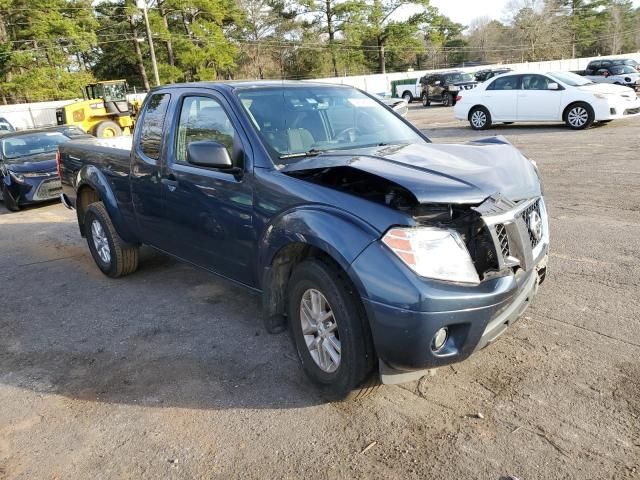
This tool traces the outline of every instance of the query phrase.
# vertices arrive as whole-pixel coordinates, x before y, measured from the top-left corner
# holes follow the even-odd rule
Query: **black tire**
[[[473,107],[470,112],[468,117],[470,125],[473,130],[485,130],[491,127],[492,123],[491,116],[489,112],[486,108],[481,106]]]
[[[9,211],[16,212],[20,210],[19,203],[15,200],[13,198],[8,191],[6,186],[2,184],[2,201],[4,202],[5,206]]]
[[[582,102],[576,102],[576,103],[569,105],[565,110],[563,117],[567,127],[573,130],[580,130],[588,128],[592,125],[595,119],[594,111],[589,104]]]
[[[410,92],[406,91],[405,91],[402,96],[402,97],[409,105],[413,100],[413,96]]]
[[[423,107],[429,107],[431,104],[430,100],[426,92],[424,93],[423,93],[421,98]]]
[[[86,213],[84,225],[88,245],[93,258],[97,265],[104,274],[112,278],[128,275],[137,269],[139,256],[139,247],[125,243],[118,235],[105,207],[102,202],[97,202],[89,205]],[[96,242],[94,239],[94,222],[98,222],[102,230],[101,231],[108,244],[109,252],[109,256],[108,260],[102,259],[97,250]]]
[[[103,121],[96,126],[95,132],[95,136],[99,138],[107,138],[121,136],[122,134],[122,130],[120,126],[116,123],[112,121]]]
[[[302,367],[309,379],[317,386],[324,397],[331,401],[351,400],[364,397],[376,390],[380,384],[377,369],[377,361],[366,315],[356,291],[343,272],[337,267],[319,259],[310,259],[302,262],[295,268],[289,282],[288,293],[288,301],[289,329]],[[304,294],[310,290],[319,291],[325,298],[337,324],[337,334],[340,344],[340,360],[336,370],[331,372],[322,369],[312,357],[303,333],[300,312]]]
[[[448,93],[443,93],[442,98],[442,102],[443,106],[447,107],[452,106],[452,105],[454,101],[452,94]]]

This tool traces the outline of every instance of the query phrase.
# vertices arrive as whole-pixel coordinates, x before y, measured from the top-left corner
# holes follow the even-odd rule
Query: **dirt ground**
[[[640,479],[640,159],[639,155],[640,117],[576,133],[559,126],[502,126],[481,134],[452,119],[451,108],[411,106],[409,117],[436,142],[456,142],[500,133],[538,163],[544,178],[552,232],[549,277],[525,317],[494,344],[463,363],[441,369],[413,384],[384,387],[378,395],[357,403],[327,404],[319,398],[298,367],[288,335],[266,335],[259,317],[259,298],[204,273],[145,248],[139,272],[117,281],[106,278],[97,269],[70,213],[57,203],[10,214],[0,205],[0,479],[92,479],[236,478],[499,479],[512,475],[524,479]]]

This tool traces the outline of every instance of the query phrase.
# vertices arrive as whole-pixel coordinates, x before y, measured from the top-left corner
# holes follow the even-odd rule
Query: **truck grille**
[[[500,249],[502,254],[505,258],[509,256],[509,244],[506,229],[504,224],[497,224],[495,227],[496,234],[498,239]]]
[[[529,240],[532,248],[535,248],[539,242],[539,240],[531,229],[530,224],[530,219],[533,212],[536,212],[541,219],[540,202],[538,199],[537,201],[525,209],[521,214],[527,228],[529,236]]]
[[[548,228],[546,211],[542,197],[515,203],[496,195],[491,197],[474,209],[480,213],[485,224],[491,234],[496,253],[498,257],[497,262],[499,270],[506,267],[519,267],[525,270],[533,268],[544,252],[545,246],[548,242]]]

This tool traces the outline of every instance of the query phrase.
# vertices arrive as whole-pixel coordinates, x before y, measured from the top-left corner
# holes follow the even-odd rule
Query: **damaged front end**
[[[406,188],[380,176],[348,166],[334,167],[291,172],[289,175],[320,185],[363,198],[401,212],[407,215],[407,227],[431,227],[456,232],[457,236],[466,248],[477,273],[479,281],[495,276],[504,274],[511,265],[501,261],[494,234],[483,219],[482,212],[476,208],[478,204],[435,203],[419,203],[415,195]]]

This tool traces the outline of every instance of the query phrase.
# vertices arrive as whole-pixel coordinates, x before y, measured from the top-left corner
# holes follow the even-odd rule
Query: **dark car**
[[[432,102],[439,102],[446,106],[455,106],[456,98],[461,90],[469,90],[475,88],[478,83],[472,74],[458,71],[447,72],[427,75],[421,78],[422,91],[421,95],[423,106],[430,106]]]
[[[636,70],[640,72],[640,63],[633,59],[615,58],[617,59],[602,59],[596,60],[589,62],[585,72],[586,75],[595,75],[598,70],[609,67],[613,66],[626,65],[630,66]]]
[[[133,273],[138,267],[140,244],[149,245],[261,294],[266,329],[273,333],[289,328],[299,360],[308,377],[331,399],[368,393],[377,382],[400,383],[421,377],[428,369],[464,360],[502,334],[524,312],[545,276],[549,237],[546,211],[537,166],[503,138],[495,137],[463,145],[433,144],[416,128],[372,96],[351,87],[300,82],[249,82],[175,84],[152,90],[146,97],[133,138],[79,140],[59,145],[63,204],[76,210],[79,228],[98,267],[106,276],[117,277]]]
[[[12,132],[16,131],[15,130],[14,126],[5,118],[4,117],[0,117],[0,134],[4,134]]]
[[[58,197],[61,192],[60,180],[56,168],[56,153],[59,145],[68,141],[72,138],[90,137],[77,127],[65,125],[53,127],[8,133],[0,137],[0,198],[9,210],[16,211],[23,205],[51,200]]]
[[[499,68],[497,69],[488,69],[477,71],[474,75],[477,82],[481,83],[501,74],[507,73],[513,70],[509,68]]]

